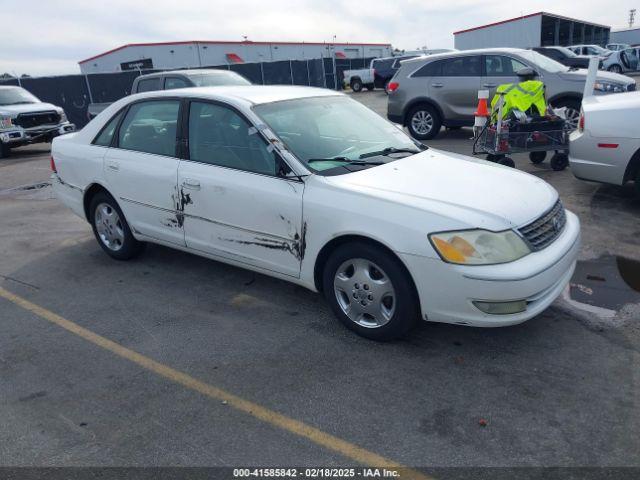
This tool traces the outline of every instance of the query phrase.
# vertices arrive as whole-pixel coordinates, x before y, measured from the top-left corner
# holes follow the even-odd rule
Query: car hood
[[[14,117],[22,113],[34,113],[54,110],[55,111],[60,112],[61,108],[49,103],[32,103],[30,104],[6,105],[0,105],[0,114],[9,116]]]
[[[551,208],[558,198],[558,193],[546,182],[532,175],[511,168],[453,153],[430,149],[421,153],[372,168],[340,176],[326,177],[329,182],[351,190],[442,215],[458,222],[466,228],[482,228],[498,230],[522,226],[534,220]]]
[[[599,80],[619,83],[625,85],[634,83],[634,80],[627,76],[606,71],[598,71],[597,76],[598,81]],[[580,82],[585,82],[586,80],[588,69],[578,69],[575,70],[558,73],[560,77],[566,80]]]

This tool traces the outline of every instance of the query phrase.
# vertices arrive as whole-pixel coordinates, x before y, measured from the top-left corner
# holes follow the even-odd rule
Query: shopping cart
[[[514,167],[515,163],[509,155],[517,153],[529,153],[529,157],[532,163],[538,164],[544,161],[549,150],[555,152],[550,161],[551,168],[557,171],[565,169],[568,165],[568,148],[570,128],[565,120],[556,116],[534,118],[524,122],[510,120],[506,121],[502,116],[503,96],[501,96],[496,106],[494,113],[485,125],[474,138],[473,149],[473,155],[487,154],[487,160]]]

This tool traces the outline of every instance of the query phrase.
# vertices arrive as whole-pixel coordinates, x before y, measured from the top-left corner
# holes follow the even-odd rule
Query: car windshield
[[[610,51],[601,47],[598,45],[587,45],[588,49],[594,51],[599,55],[605,55],[611,52]]]
[[[293,153],[313,171],[318,172],[340,167],[360,164],[370,166],[395,160],[400,152],[405,155],[419,152],[421,148],[402,131],[360,103],[345,96],[339,95],[293,99],[254,106],[253,110]],[[339,173],[348,173],[348,169],[337,169],[345,171]]]
[[[555,47],[556,49],[564,54],[568,57],[569,57],[573,58],[578,56],[577,54],[568,48],[564,47]]]
[[[27,91],[19,87],[14,87],[12,88],[0,88],[0,105],[10,105],[23,104],[40,103],[39,99]]]
[[[189,76],[192,82],[198,87],[232,85],[249,85],[252,83],[240,75],[233,72],[221,72],[217,73],[205,74]]]
[[[522,57],[530,62],[534,68],[538,67],[543,70],[552,73],[563,72],[568,70],[568,67],[554,60],[539,53],[534,51],[528,50],[529,51],[518,52]]]

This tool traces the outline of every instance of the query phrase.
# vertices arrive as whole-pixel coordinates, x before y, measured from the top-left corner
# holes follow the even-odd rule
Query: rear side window
[[[124,149],[167,156],[175,156],[177,124],[179,107],[179,100],[162,100],[160,101],[150,101],[137,103],[132,105],[126,115],[119,130],[118,139],[118,146]]]
[[[384,60],[374,60],[373,64],[373,68],[376,69],[385,70],[390,69],[394,62],[394,59],[386,59]]]
[[[107,147],[110,146],[114,135],[114,133],[119,121],[123,114],[122,111],[117,114],[106,124],[98,135],[93,142],[94,145],[103,146]]]
[[[138,84],[136,93],[140,93],[144,92],[160,90],[160,77],[151,78],[140,80]]]
[[[442,66],[445,61],[437,61],[435,62],[431,62],[425,65],[415,72],[411,77],[427,77],[442,76]]]
[[[181,78],[175,77],[169,77],[165,78],[165,90],[184,88],[191,86],[187,81]]]
[[[486,76],[516,76],[516,72],[523,68],[526,68],[526,65],[510,57],[495,55],[489,55],[485,57],[486,71]]]
[[[471,56],[469,57],[458,57],[444,61],[442,68],[442,76],[461,76],[470,77],[481,76],[481,56]]]

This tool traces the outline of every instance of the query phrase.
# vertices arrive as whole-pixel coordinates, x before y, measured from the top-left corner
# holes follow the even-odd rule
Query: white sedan
[[[612,95],[587,97],[583,100],[578,129],[570,135],[570,165],[575,176],[581,179],[618,185],[622,185],[630,181],[635,181],[636,190],[640,196],[640,101],[640,92],[630,92]]]
[[[564,209],[555,190],[542,180],[516,170],[421,146],[392,124],[349,97],[331,90],[286,86],[245,86],[189,89],[134,95],[116,102],[78,133],[55,139],[52,150],[53,185],[59,199],[91,224],[101,249],[115,259],[126,260],[139,253],[145,242],[157,243],[277,277],[324,293],[333,311],[345,325],[365,337],[381,340],[401,336],[419,319],[467,325],[491,327],[518,324],[542,312],[564,289],[574,270],[580,234],[578,217]]]

